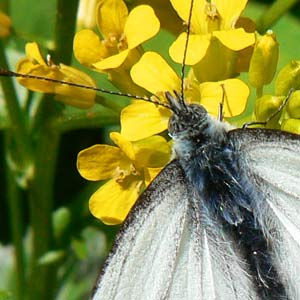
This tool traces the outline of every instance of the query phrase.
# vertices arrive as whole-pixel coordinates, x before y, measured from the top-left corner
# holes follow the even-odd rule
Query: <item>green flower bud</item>
[[[300,134],[300,119],[296,119],[290,118],[292,119],[287,119],[282,122],[281,128],[282,130],[298,134]]]
[[[255,116],[257,121],[262,122],[263,122],[267,120],[278,111],[280,106],[284,100],[285,98],[284,96],[280,96],[264,95],[256,100],[255,109]],[[268,122],[267,127],[272,128],[279,128],[278,121],[280,118],[281,114],[279,113],[275,116]]]
[[[264,85],[269,84],[272,80],[276,71],[278,59],[279,51],[279,47],[276,38],[275,34],[270,30],[263,36],[258,37],[251,59],[249,69],[249,80],[252,86],[256,88],[260,88]]]
[[[291,118],[300,118],[300,90],[297,90],[292,93],[287,103],[287,107],[286,108],[288,113]]]
[[[300,87],[300,61],[297,61],[293,60],[282,69],[279,73],[276,80],[275,87],[275,94],[279,96],[283,95],[287,95],[290,89],[292,88],[296,89]]]

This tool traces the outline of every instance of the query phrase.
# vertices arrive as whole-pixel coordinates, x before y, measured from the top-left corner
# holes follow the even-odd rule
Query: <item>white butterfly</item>
[[[93,293],[92,300],[166,300],[300,300],[300,136],[275,130],[259,129],[231,129],[227,124],[210,117],[202,106],[194,104],[185,104],[182,94],[173,96],[167,92],[166,97],[173,115],[169,123],[169,133],[174,140],[173,151],[175,157],[154,180],[141,196],[127,218],[116,238],[115,244],[101,272]],[[189,18],[191,21],[192,2]],[[182,77],[185,72],[183,62]]]
[[[296,135],[273,130],[261,129],[241,129],[229,130],[227,125],[208,116],[204,108],[196,104],[186,105],[179,96],[174,97],[167,93],[168,98],[173,115],[170,120],[169,131],[174,140],[175,159],[165,167],[139,199],[121,229],[96,285],[92,300],[108,300],[145,299],[149,300],[168,299],[208,300],[287,299],[300,300],[300,138]]]

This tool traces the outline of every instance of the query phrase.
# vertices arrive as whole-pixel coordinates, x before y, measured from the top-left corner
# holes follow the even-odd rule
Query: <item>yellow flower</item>
[[[250,60],[250,53],[240,51],[256,43],[254,33],[248,33],[242,28],[236,28],[239,17],[246,5],[247,0],[216,0],[212,1],[200,0],[195,0],[191,25],[191,32],[186,62],[189,65],[193,65],[193,70],[198,82],[223,80],[234,76],[241,65],[246,66],[244,60]],[[184,51],[186,39],[186,33],[182,33],[170,48],[170,55],[174,61],[181,63]],[[187,22],[190,6],[189,1],[174,0],[170,0],[174,8],[182,19]],[[239,52],[243,54],[245,57],[239,57]]]
[[[219,106],[222,101],[225,89],[224,102],[224,109],[225,117],[229,117],[237,115],[243,112],[249,93],[247,85],[238,79],[232,79],[216,82],[206,82],[200,84],[192,77],[185,79],[185,101],[201,104],[207,109],[210,114],[217,115]],[[171,112],[166,108],[157,106],[151,103],[147,103],[139,101],[128,106],[121,112],[121,133],[129,140],[134,141],[166,130]],[[162,102],[165,101],[164,94],[167,91],[180,91],[180,79],[170,66],[163,59],[160,55],[154,52],[146,52],[142,57],[138,63],[134,65],[131,71],[131,75],[134,82],[159,97]]]
[[[27,74],[39,76],[67,82],[96,87],[95,82],[86,74],[74,68],[64,65],[65,64],[55,65],[50,61],[46,62],[43,57],[37,44],[35,43],[26,43],[26,55],[28,56],[20,61],[17,66],[17,72],[24,74]],[[63,102],[63,103],[81,108],[89,108],[93,106],[96,95],[96,91],[75,87],[60,83],[45,81],[46,80],[18,77],[18,82],[30,90],[39,92],[55,94],[55,99]]]
[[[88,180],[96,181],[110,179],[98,189],[91,197],[89,203],[91,213],[105,223],[111,225],[123,222],[131,208],[134,204],[142,190],[146,187],[170,159],[170,146],[162,136],[154,136],[134,142],[130,142],[124,138],[121,134],[114,132],[109,136],[118,147],[107,145],[95,145],[80,152],[78,156],[77,167],[81,176]]]
[[[125,3],[121,0],[103,0],[98,4],[97,13],[97,22],[99,30],[104,38],[103,40],[93,31],[87,29],[80,31],[75,35],[74,42],[74,53],[79,62],[83,64],[94,68],[99,71],[104,71],[118,68],[128,59],[127,65],[131,66],[139,57],[138,51],[132,51],[138,46],[158,33],[160,25],[158,20],[154,13],[153,9],[147,5],[141,5],[134,8],[129,14]]]
[[[11,20],[7,15],[0,11],[0,38],[6,37],[10,34]]]

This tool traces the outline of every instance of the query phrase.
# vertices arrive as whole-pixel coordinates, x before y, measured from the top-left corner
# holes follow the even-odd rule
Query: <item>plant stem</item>
[[[263,86],[262,86],[256,89],[256,98],[258,98],[262,97],[263,93]]]
[[[45,266],[39,265],[39,258],[51,249],[53,245],[53,238],[51,216],[53,207],[54,191],[54,180],[58,150],[61,132],[53,125],[54,121],[60,113],[62,106],[58,109],[59,106],[54,102],[52,97],[45,96],[40,105],[34,121],[33,133],[35,137],[36,148],[34,165],[35,165],[34,175],[29,187],[30,218],[33,234],[33,248],[30,267],[29,289],[28,294],[28,300],[53,300],[56,286],[56,280],[58,265]],[[70,64],[72,56],[72,44],[75,28],[78,0],[58,0],[57,5],[57,9],[55,35],[55,50],[53,57],[55,61]]]
[[[25,116],[20,106],[13,83],[12,78],[6,77],[1,77],[2,86],[6,102],[8,114],[10,119],[10,126],[14,140],[16,144],[15,150],[17,151],[17,155],[14,156],[18,158],[18,163],[20,168],[24,170],[30,165],[31,150],[30,137],[28,132],[28,128]],[[3,45],[0,39],[0,63],[1,67],[5,69],[9,69]]]
[[[264,33],[274,25],[291,7],[299,1],[296,0],[277,0],[266,10],[256,22],[257,30],[259,32],[262,34]]]
[[[75,33],[76,19],[79,0],[57,0],[57,14],[56,18],[55,39],[55,43],[56,47],[54,55],[55,60],[63,63],[69,65],[71,64],[73,45],[73,38]]]
[[[122,110],[124,108],[124,104],[123,106],[117,103],[113,100],[112,99],[108,99],[104,97],[97,95],[95,99],[95,102],[109,109],[110,109],[117,114],[120,114]]]
[[[81,111],[77,111],[73,113],[67,112],[69,113],[64,113],[60,116],[55,119],[53,125],[58,131],[62,133],[68,131],[85,128],[100,128],[105,126],[114,125],[119,125],[119,114],[114,114],[109,110],[103,110],[99,111],[95,110],[90,110],[86,111],[81,109]]]
[[[52,121],[55,116],[55,112],[53,112],[53,99],[46,96],[41,105],[39,113],[39,118],[41,122],[36,133],[36,144],[35,159],[34,163],[35,167],[33,178],[29,185],[29,195],[30,217],[33,234],[33,251],[30,264],[29,292],[30,300],[52,300],[54,297],[54,292],[56,281],[56,270],[55,266],[40,266],[38,263],[39,258],[51,249],[52,242],[52,230],[51,217],[53,202],[53,189],[57,155],[60,137],[58,132],[51,127]]]
[[[23,295],[25,294],[25,272],[24,253],[24,249],[23,245],[22,236],[23,231],[22,226],[21,202],[20,193],[16,180],[16,175],[10,167],[7,158],[6,163],[6,177],[7,193],[6,195],[10,218],[9,217],[12,237],[15,253],[16,286],[15,299],[18,300],[22,300],[24,299]],[[10,137],[9,132],[6,132],[5,137],[5,143],[4,141],[6,156],[10,155],[9,151],[10,141],[9,143]]]

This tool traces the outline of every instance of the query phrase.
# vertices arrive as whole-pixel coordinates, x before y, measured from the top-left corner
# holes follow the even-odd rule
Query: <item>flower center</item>
[[[209,33],[219,30],[220,26],[220,16],[217,10],[217,8],[215,4],[207,2],[205,8],[206,19],[207,27],[207,32]]]
[[[109,50],[110,53],[115,54],[127,49],[128,47],[127,41],[125,36],[123,33],[121,36],[117,36],[113,34],[110,34],[106,39],[104,43],[105,43],[105,45]]]
[[[142,175],[140,173],[132,163],[131,163],[127,166],[117,166],[117,167],[114,171],[112,178],[116,180],[116,182],[121,183],[129,176],[138,176]]]

